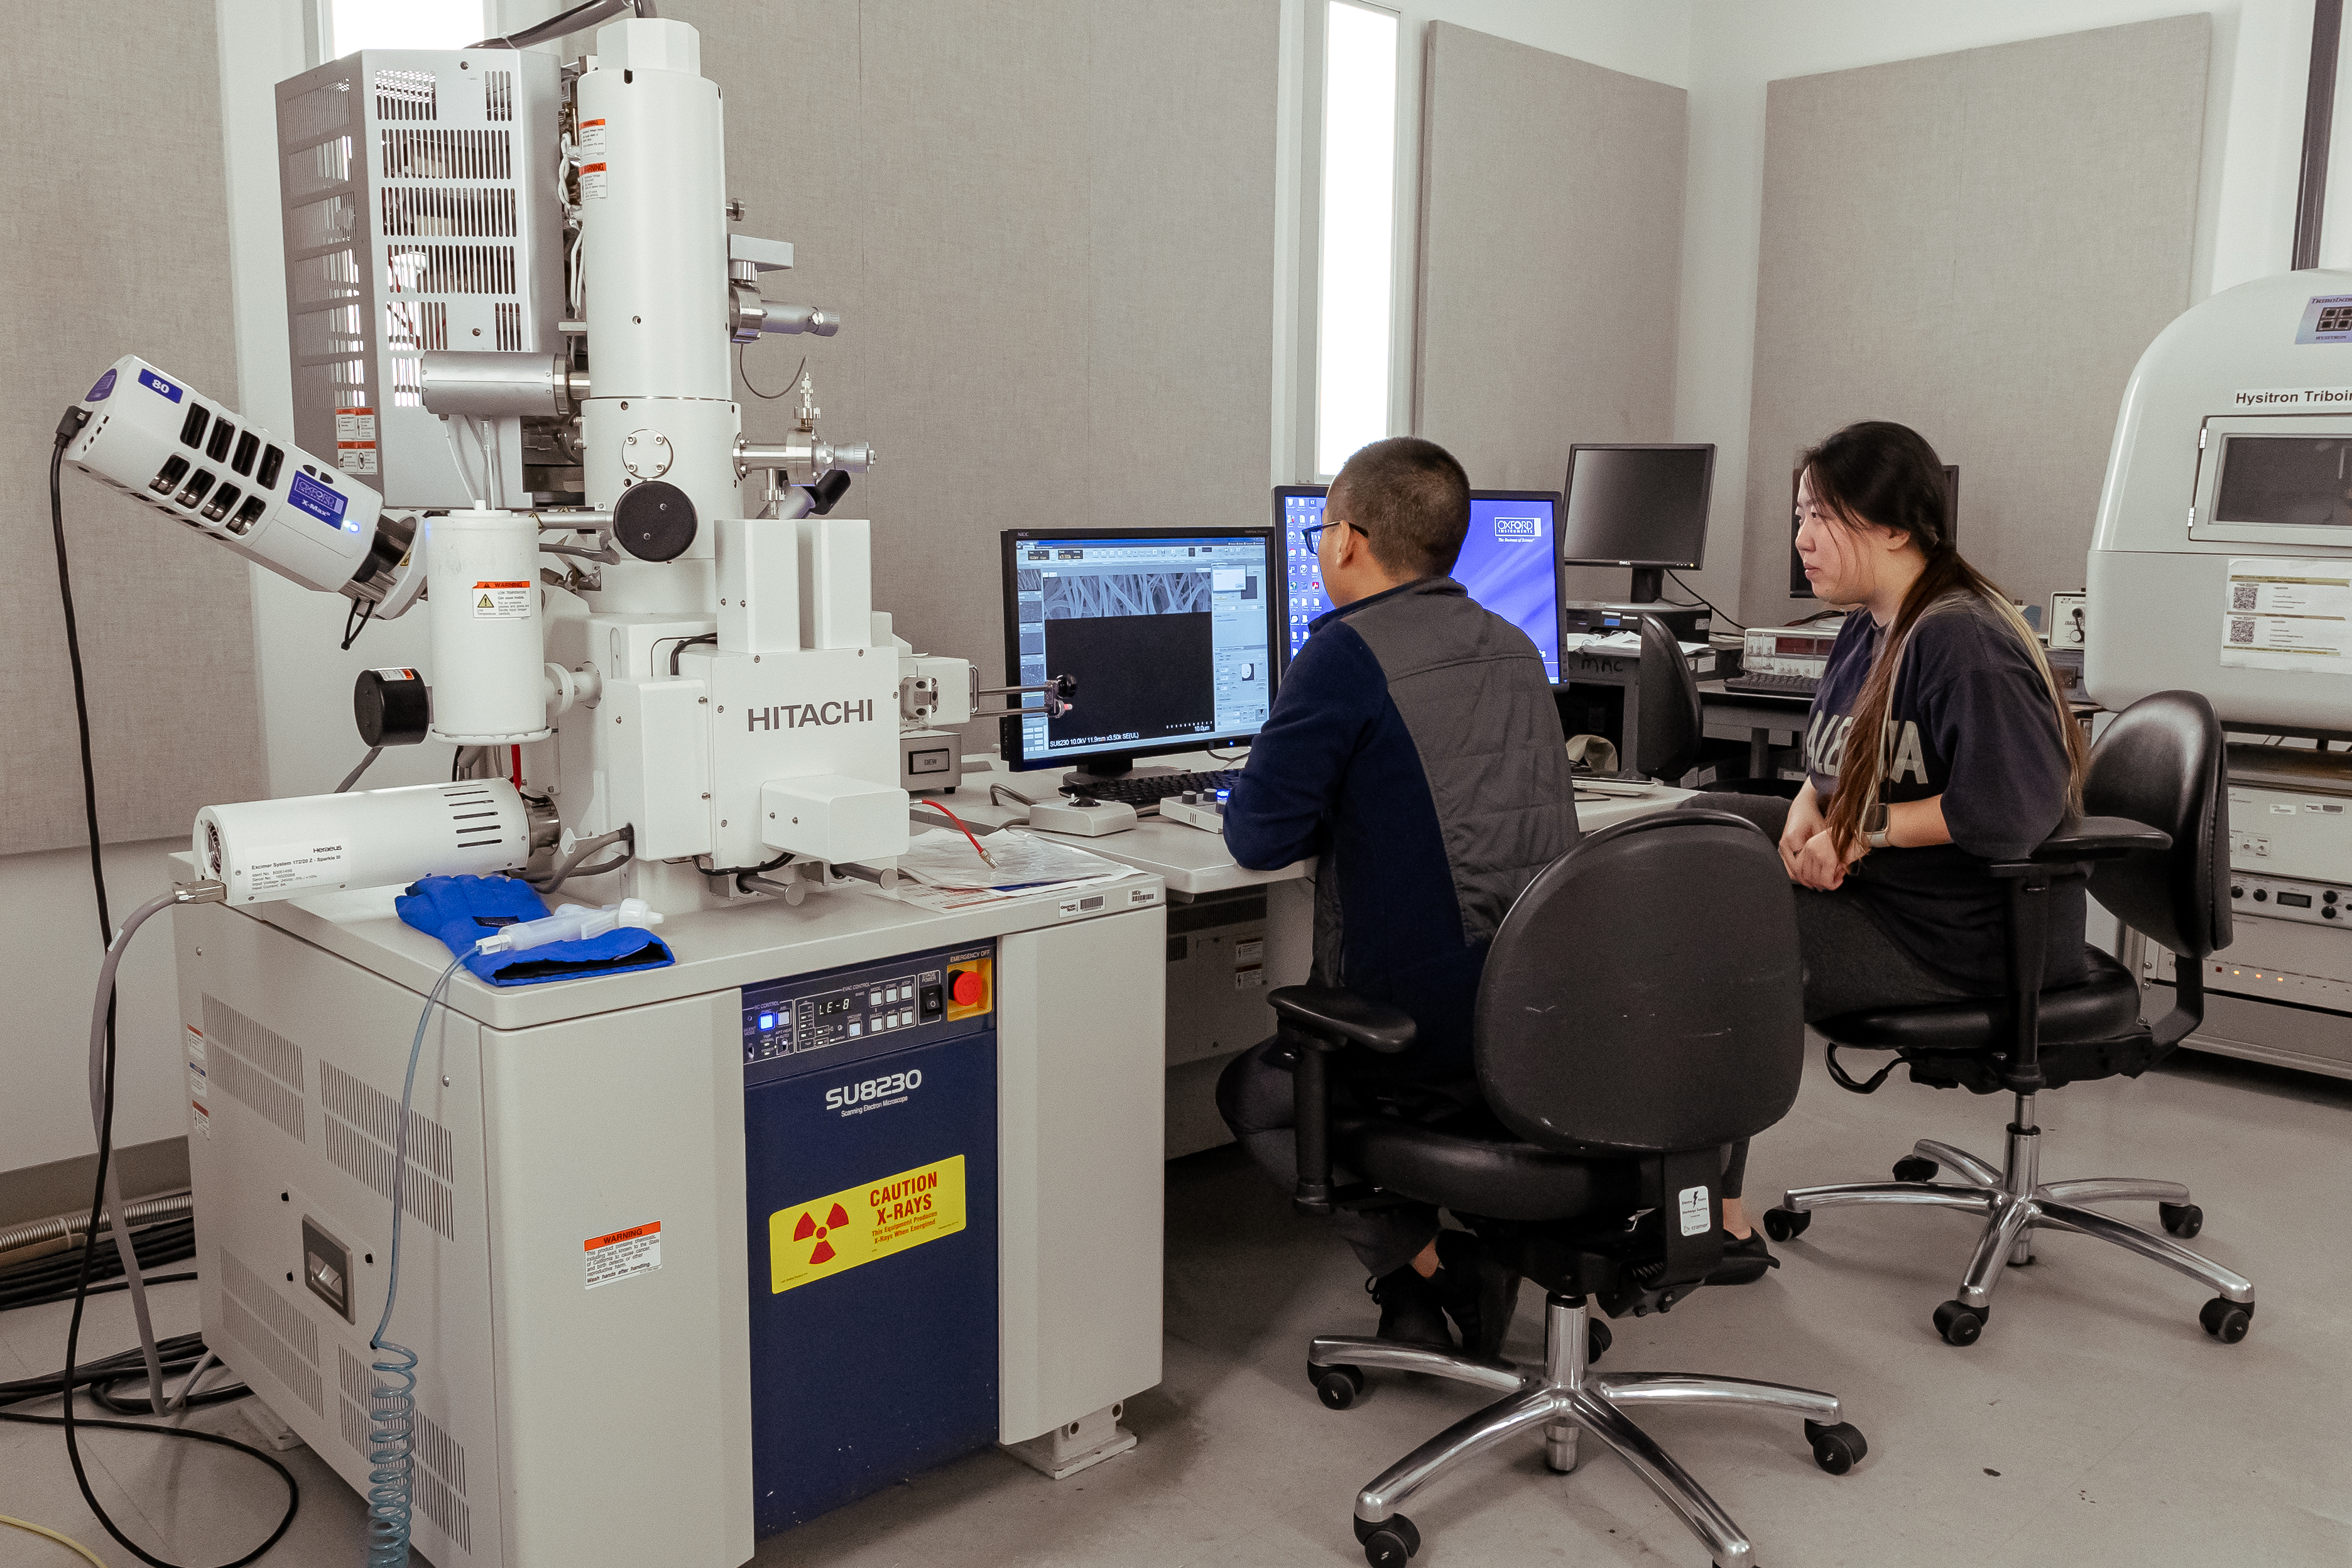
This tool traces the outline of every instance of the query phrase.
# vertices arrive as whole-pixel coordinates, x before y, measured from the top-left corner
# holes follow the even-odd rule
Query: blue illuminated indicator
[[[759,1018],[759,1027],[763,1031],[772,1029],[775,1026],[776,1019],[776,1014],[761,1014]]]

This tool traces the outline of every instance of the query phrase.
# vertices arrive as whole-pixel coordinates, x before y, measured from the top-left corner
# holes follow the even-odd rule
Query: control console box
[[[1660,602],[1643,604],[1580,601],[1567,601],[1562,604],[1560,630],[1563,636],[1605,637],[1626,631],[1639,632],[1641,616],[1647,616],[1659,619],[1680,641],[1704,643],[1709,639],[1713,613],[1706,605],[1686,606]]]

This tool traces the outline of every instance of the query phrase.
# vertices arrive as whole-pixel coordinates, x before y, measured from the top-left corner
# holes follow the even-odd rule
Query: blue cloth
[[[476,942],[504,926],[542,919],[552,912],[530,885],[508,877],[430,877],[412,885],[394,903],[402,921],[441,940],[455,955],[466,955],[465,967],[488,984],[512,986],[667,966],[676,961],[665,943],[645,929],[625,926],[593,938],[550,943],[519,952],[472,952]]]

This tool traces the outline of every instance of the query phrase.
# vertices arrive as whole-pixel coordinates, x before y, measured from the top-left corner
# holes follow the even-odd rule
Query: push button
[[[950,993],[957,1005],[968,1006],[974,1005],[981,1000],[983,988],[982,979],[976,972],[969,970],[951,971],[949,979]]]

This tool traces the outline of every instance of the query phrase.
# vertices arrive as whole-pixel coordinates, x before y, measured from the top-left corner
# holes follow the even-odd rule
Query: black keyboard
[[[1727,692],[1765,695],[1790,696],[1811,698],[1815,695],[1819,682],[1817,678],[1791,674],[1755,673],[1737,676],[1727,679],[1723,684]]]
[[[1155,805],[1166,797],[1185,793],[1230,789],[1241,775],[1241,769],[1199,773],[1167,773],[1062,784],[1063,793],[1106,802],[1118,802],[1139,807]]]

